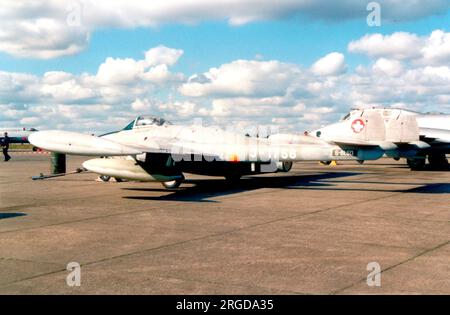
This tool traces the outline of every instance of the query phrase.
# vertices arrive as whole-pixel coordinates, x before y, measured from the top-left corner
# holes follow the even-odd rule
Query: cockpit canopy
[[[139,116],[134,120],[127,125],[123,130],[130,130],[135,128],[136,127],[151,126],[155,126],[172,125],[172,123],[168,121],[161,117],[151,116]]]
[[[151,125],[160,126],[167,124],[172,124],[161,117],[147,116],[139,116],[136,120],[135,127],[138,126],[147,126]]]

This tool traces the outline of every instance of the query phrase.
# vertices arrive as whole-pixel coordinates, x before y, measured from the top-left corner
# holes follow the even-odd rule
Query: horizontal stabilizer
[[[375,143],[369,141],[354,139],[333,139],[333,141],[332,142],[340,146],[363,146],[374,147],[379,145]]]
[[[434,141],[434,142],[445,143],[450,143],[450,130],[431,128],[420,128],[420,135],[426,138],[435,140]]]
[[[340,146],[362,147],[379,147],[384,150],[393,150],[398,148],[399,147],[395,144],[391,142],[387,141],[372,141],[358,140],[354,139],[356,140],[346,141],[342,140],[336,141],[332,141],[336,144]]]

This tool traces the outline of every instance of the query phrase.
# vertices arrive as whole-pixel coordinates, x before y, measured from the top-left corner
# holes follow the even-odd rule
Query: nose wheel
[[[170,181],[162,182],[162,185],[167,189],[175,189],[179,187],[185,179],[184,176],[181,178]]]
[[[122,182],[122,179],[120,178],[113,177],[106,175],[101,175],[100,174],[99,179],[104,182],[108,182],[112,179],[116,182]]]

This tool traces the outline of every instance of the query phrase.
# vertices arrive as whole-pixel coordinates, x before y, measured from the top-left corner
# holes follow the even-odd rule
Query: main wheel
[[[111,176],[105,175],[100,175],[99,177],[102,181],[107,182],[111,179]]]
[[[424,168],[425,164],[425,158],[408,158],[407,161],[408,166],[412,169],[410,170],[421,170]]]
[[[170,181],[162,182],[162,185],[167,189],[174,189],[178,188],[181,184],[183,182],[184,178],[179,178],[181,179],[177,179]]]
[[[226,181],[231,182],[238,182],[240,180],[241,176],[240,174],[227,174],[229,175],[225,175],[225,177]]]
[[[448,161],[445,154],[431,154],[428,156],[428,160],[431,166],[438,169],[445,168],[448,166]]]

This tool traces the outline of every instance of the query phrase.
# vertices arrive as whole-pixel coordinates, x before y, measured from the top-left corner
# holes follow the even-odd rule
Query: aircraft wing
[[[52,130],[48,131],[41,131],[33,133],[29,136],[29,142],[37,147],[53,152],[78,155],[107,156],[118,156],[139,154],[143,152],[141,149],[118,143],[113,141],[90,135],[79,133],[65,131]]]
[[[333,141],[331,141],[337,145],[342,146],[377,146],[379,145],[373,142],[361,140],[353,139],[340,139],[336,138],[338,139],[333,139]]]
[[[401,142],[396,143],[389,141],[376,141],[354,140],[346,140],[342,139],[342,140],[337,139],[332,142],[341,147],[345,147],[360,148],[358,147],[367,148],[373,148],[378,147],[384,150],[393,150],[398,148],[397,144],[401,144]]]

